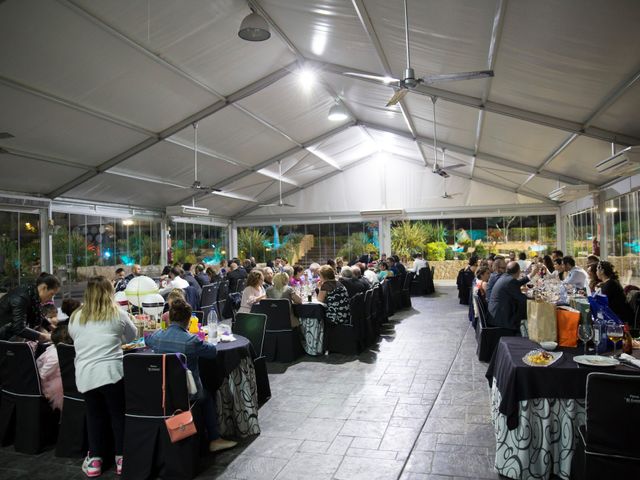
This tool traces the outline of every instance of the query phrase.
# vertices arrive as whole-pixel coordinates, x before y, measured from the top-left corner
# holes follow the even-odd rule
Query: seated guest
[[[354,296],[358,293],[363,293],[369,288],[363,286],[355,277],[353,271],[353,267],[344,266],[342,270],[339,282],[345,287],[350,298]]]
[[[174,289],[184,289],[190,286],[189,285],[188,281],[182,278],[183,270],[179,267],[173,267],[169,273],[169,279],[165,287],[158,292],[163,295],[169,292]]]
[[[70,298],[65,298],[62,302],[61,306],[61,310],[63,314],[70,318],[73,312],[82,306],[82,304],[80,301]]]
[[[551,272],[553,277],[556,277],[560,279],[560,280],[564,280],[565,276],[564,268],[562,260],[562,258],[557,258],[553,260],[553,262],[554,270]]]
[[[491,274],[488,267],[480,267],[476,272],[476,281],[474,285],[474,290],[478,297],[485,301],[485,305],[487,302],[487,295],[486,291],[488,282]]]
[[[598,264],[592,264],[588,265],[586,270],[588,276],[589,288],[591,292],[595,292],[598,287],[600,283],[598,272],[597,273],[598,268]]]
[[[189,286],[194,287],[196,291],[200,294],[202,289],[201,285],[199,283],[193,275],[192,270],[192,263],[185,263],[181,266],[184,272],[182,278],[188,282]]]
[[[284,298],[293,304],[301,304],[302,300],[292,287],[288,285],[289,281],[288,275],[283,272],[273,275],[273,286],[266,289],[266,297],[270,299],[280,299]],[[295,327],[299,326],[299,322],[292,309],[290,310],[291,326],[295,328]]]
[[[596,268],[601,259],[597,256],[592,254],[587,256],[587,266],[596,265]]]
[[[312,280],[315,284],[319,279],[319,273],[320,266],[319,264],[314,262],[310,264],[309,268],[307,269],[305,273],[305,277],[307,281]]]
[[[263,286],[264,280],[262,272],[254,270],[248,274],[246,286],[242,293],[241,305],[237,313],[250,313],[252,305],[267,297]]]
[[[48,346],[46,350],[37,358],[36,362],[39,374],[43,394],[50,403],[52,408],[62,411],[63,405],[63,388],[56,346],[60,343],[73,344],[73,341],[69,335],[68,330],[68,324],[66,323],[57,325],[51,334],[52,345]]]
[[[267,266],[262,269],[262,271],[264,279],[264,285],[265,289],[272,286],[273,282],[274,272],[272,268]]]
[[[336,264],[334,260],[332,259],[328,259],[326,263],[327,265],[332,266],[330,267],[334,269],[334,271],[338,271],[336,269]]]
[[[520,252],[518,255],[518,263],[520,267],[521,272],[527,272],[528,269],[531,264],[531,262],[527,260],[527,256],[525,252]]]
[[[371,263],[368,267],[366,265],[364,268],[363,272],[363,276],[370,284],[372,286],[380,282],[380,281],[377,274],[375,273],[374,268],[375,263]]]
[[[242,262],[242,266],[247,274],[253,269],[255,265],[253,264],[252,263],[250,259],[244,259]]]
[[[293,277],[294,273],[294,269],[293,267],[289,265],[286,265],[282,267],[281,272],[286,273],[290,279]]]
[[[303,285],[304,281],[303,273],[304,271],[303,267],[297,264],[293,266],[293,275],[290,279],[289,282],[290,286],[294,287],[298,287]]]
[[[236,292],[237,288],[237,283],[239,279],[246,279],[248,274],[245,269],[240,267],[239,260],[234,259],[229,262],[229,270],[226,275],[229,282],[229,292]]]
[[[225,277],[228,272],[228,263],[226,259],[222,259],[219,263],[219,269],[218,269],[220,277]]]
[[[416,277],[419,273],[420,269],[424,268],[428,268],[428,262],[424,259],[422,253],[417,253],[419,254],[416,254],[413,267],[411,271],[416,273]]]
[[[109,424],[113,433],[116,472],[119,476],[122,472],[125,412],[123,357],[121,345],[135,339],[137,330],[129,314],[118,307],[113,299],[114,291],[111,282],[101,275],[89,279],[85,290],[83,306],[74,312],[69,321],[69,333],[73,341],[76,353],[75,362],[75,373],[77,389],[84,397],[86,412],[89,452],[82,465],[82,471],[89,477],[100,476],[102,469],[102,457],[110,450],[105,441],[109,436]]]
[[[167,296],[165,308],[167,310],[162,314],[161,319],[165,326],[169,324],[169,311],[171,306],[175,300],[180,300],[186,302],[186,298],[182,289],[178,288],[171,290]]]
[[[238,443],[220,438],[217,411],[215,401],[215,392],[208,392],[203,386],[200,378],[198,361],[199,357],[212,359],[216,357],[217,351],[213,344],[203,342],[199,337],[188,332],[188,327],[192,312],[191,308],[184,300],[176,299],[173,303],[169,312],[170,324],[166,330],[159,330],[146,339],[146,344],[157,354],[174,353],[182,353],[186,356],[188,369],[192,372],[198,391],[194,399],[198,399],[201,403],[210,451],[214,452],[234,447]]]
[[[202,287],[211,283],[211,280],[209,276],[206,272],[205,265],[201,263],[198,263],[195,268],[196,274],[195,278],[199,285]]]
[[[344,265],[344,261],[343,257],[336,257],[335,262],[336,268],[336,273],[339,275],[341,270]]]
[[[134,278],[142,275],[142,268],[139,264],[134,264],[131,269],[131,273],[124,278],[125,282],[124,285],[124,289],[130,280],[131,281]]]
[[[387,260],[388,267],[389,271],[393,273],[394,277],[399,275],[399,271],[397,266],[396,265],[396,261],[394,257],[390,256]]]
[[[328,264],[320,267],[319,273],[320,279],[318,283],[319,290],[318,297],[318,301],[327,304],[326,315],[326,320],[333,324],[350,324],[351,321],[349,296],[346,289],[341,283],[336,280],[335,272]]]
[[[634,318],[634,313],[626,300],[626,296],[620,283],[618,275],[611,263],[606,261],[600,261],[597,266],[598,277],[603,282],[599,284],[600,294],[607,296],[610,309],[624,322],[632,322]]]
[[[489,280],[485,288],[486,292],[486,296],[487,302],[490,298],[493,287],[499,278],[505,273],[506,269],[506,262],[504,258],[498,255],[494,260],[493,265],[493,271],[491,272]]]
[[[406,268],[402,263],[398,255],[393,255],[393,258],[395,262],[395,266],[397,273],[395,272],[393,273],[399,275],[406,274]]]
[[[124,291],[129,280],[126,280],[126,276],[124,268],[120,267],[115,270],[115,277],[113,283],[115,292]]]
[[[562,283],[571,284],[580,289],[588,289],[588,277],[586,272],[581,268],[577,266],[573,257],[569,256],[565,256],[562,260],[564,269],[566,276]]]
[[[518,280],[521,272],[517,261],[512,261],[507,264],[506,271],[496,282],[492,290],[489,300],[489,309],[490,317],[488,320],[489,325],[508,329],[513,331],[514,334],[518,334],[521,320],[526,318],[526,303],[527,297],[521,290],[522,280]]]
[[[362,273],[364,268],[366,271],[366,267],[361,263],[359,262],[351,268],[354,278],[361,284],[365,291],[371,288],[372,284],[364,277]]]
[[[206,268],[206,274],[209,280],[208,283],[211,284],[218,281],[222,278],[221,274],[217,271],[215,267],[210,266]]]
[[[562,259],[564,256],[563,252],[560,250],[553,250],[551,256],[553,261],[554,261],[559,258],[560,259]]]
[[[545,255],[542,259],[542,263],[543,263],[546,269],[545,275],[552,275],[555,269],[554,263],[550,255]]]
[[[377,253],[374,249],[367,254],[364,254],[359,257],[358,262],[364,263],[366,265],[375,261],[376,255]]]
[[[384,261],[378,263],[379,269],[380,269],[377,275],[380,282],[382,282],[387,276],[391,276],[394,274],[393,273],[390,269],[389,271],[388,262]]]

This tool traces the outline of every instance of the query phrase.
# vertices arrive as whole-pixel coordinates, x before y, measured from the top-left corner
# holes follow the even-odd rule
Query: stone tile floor
[[[207,458],[208,466],[198,478],[275,480],[297,479],[314,480],[401,479],[405,480],[478,478],[485,479],[500,478],[492,469],[495,444],[489,411],[489,391],[484,375],[486,368],[475,356],[475,338],[467,318],[467,308],[458,304],[455,286],[439,286],[437,296],[412,298],[414,308],[396,314],[378,345],[356,357],[333,355],[318,358],[306,357],[292,365],[269,365],[272,397],[260,410],[261,435],[243,442],[236,449]],[[79,470],[79,462],[55,458],[50,450],[34,458],[17,454],[9,448],[0,449],[0,479],[69,479],[84,478]],[[104,478],[114,478],[113,472],[106,472]]]

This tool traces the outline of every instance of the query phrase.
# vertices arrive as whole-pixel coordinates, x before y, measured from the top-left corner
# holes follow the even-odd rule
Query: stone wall
[[[434,274],[434,280],[455,280],[457,277],[458,271],[468,265],[468,260],[450,260],[446,261],[429,261],[429,267],[435,267]]]

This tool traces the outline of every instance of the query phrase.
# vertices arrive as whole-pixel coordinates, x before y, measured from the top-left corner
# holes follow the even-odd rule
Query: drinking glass
[[[588,354],[587,353],[587,342],[592,339],[593,335],[593,329],[591,323],[581,323],[578,327],[578,336],[583,343],[584,347],[584,355]]]
[[[606,332],[608,337],[614,344],[613,356],[615,357],[616,353],[616,345],[618,341],[622,340],[624,332],[622,324],[608,323]]]

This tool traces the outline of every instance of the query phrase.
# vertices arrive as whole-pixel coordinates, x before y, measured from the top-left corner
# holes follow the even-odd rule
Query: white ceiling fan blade
[[[445,167],[450,170],[453,169],[463,167],[469,166],[465,163],[459,163],[449,166]]]
[[[259,204],[259,207],[276,207],[280,205],[277,203],[272,203],[270,204]]]
[[[485,70],[483,71],[477,71],[454,73],[449,74],[431,75],[426,76],[421,79],[422,83],[424,83],[428,85],[438,83],[452,81],[456,81],[476,79],[492,77],[494,76],[493,70]]]
[[[289,207],[294,207],[296,206],[291,204],[285,203],[284,203],[280,206]]]
[[[377,81],[386,85],[395,85],[399,86],[400,80],[395,78],[384,76],[375,75],[353,72],[344,72],[344,75],[353,77],[360,78]]]
[[[406,88],[402,88],[398,90],[397,90],[387,103],[386,105],[387,107],[392,106],[396,104],[404,98],[407,94],[409,90]]]

